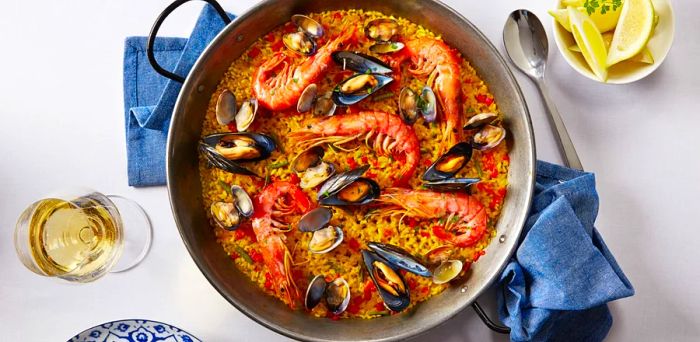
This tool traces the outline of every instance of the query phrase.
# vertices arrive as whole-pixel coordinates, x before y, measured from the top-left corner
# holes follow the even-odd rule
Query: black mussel
[[[391,77],[379,74],[356,74],[337,85],[333,91],[332,98],[337,105],[346,106],[354,104],[366,98],[394,80]]]
[[[314,83],[310,83],[304,90],[298,100],[297,107],[297,111],[300,113],[304,113],[310,111],[316,99],[318,86]]]
[[[371,279],[374,283],[386,307],[390,310],[397,312],[401,311],[408,307],[410,303],[410,293],[405,281],[396,268],[390,265],[387,261],[377,254],[366,250],[361,250],[363,261]]]
[[[299,154],[292,162],[292,170],[300,175],[300,187],[307,189],[313,188],[325,181],[335,173],[335,169],[334,165],[323,161],[324,150],[320,146],[315,146]]]
[[[463,263],[459,260],[448,260],[444,261],[434,269],[433,274],[433,283],[437,284],[441,284],[446,283],[450,281],[459,275],[463,268]]]
[[[344,312],[348,306],[351,297],[350,288],[349,284],[342,278],[336,278],[336,279],[328,283],[326,287],[326,291],[325,295],[326,303],[328,309],[332,314],[338,315]]]
[[[257,174],[240,165],[236,162],[227,159],[218,152],[214,147],[202,142],[199,143],[199,148],[210,165],[228,172],[238,174],[248,175],[252,176],[259,177]]]
[[[203,138],[202,142],[206,145],[212,147],[215,152],[227,159],[233,161],[258,161],[268,158],[276,146],[274,140],[270,137],[264,134],[256,133],[238,132],[240,133],[220,133],[209,135]]]
[[[258,108],[258,103],[257,99],[250,99],[242,104],[240,108],[235,116],[236,127],[238,132],[245,132],[255,119]]]
[[[426,122],[432,122],[436,120],[437,114],[436,97],[432,89],[425,85],[421,92],[418,102],[418,107]]]
[[[470,144],[465,142],[461,142],[451,147],[444,155],[443,155],[436,160],[425,172],[421,178],[425,181],[436,181],[454,177],[470,160],[472,153],[472,148]]]
[[[227,230],[233,230],[237,229],[241,222],[242,218],[238,210],[233,203],[221,202],[215,202],[211,205],[210,209],[212,217],[216,224],[220,227]]]
[[[307,34],[312,37],[317,38],[322,37],[324,33],[323,26],[319,23],[313,19],[307,16],[296,14],[297,15],[292,15],[291,20],[299,30]]]
[[[382,257],[391,264],[406,271],[425,277],[431,277],[432,275],[429,269],[425,266],[415,257],[405,250],[397,246],[375,242],[371,242],[367,245],[370,249]]]
[[[370,51],[379,54],[385,54],[397,52],[401,50],[405,47],[404,43],[400,42],[379,42],[369,47]]]
[[[298,31],[283,35],[282,40],[285,46],[289,49],[295,52],[305,56],[311,56],[316,52],[317,48],[317,44],[311,36],[304,32]]]
[[[331,54],[333,59],[343,70],[352,70],[358,73],[368,73],[387,74],[392,72],[392,70],[387,64],[375,57],[360,53],[348,51],[337,51]]]
[[[327,284],[323,275],[316,275],[311,281],[307,289],[305,296],[304,305],[307,310],[311,310],[319,304],[324,297],[326,292]]]
[[[477,129],[492,123],[498,118],[498,114],[494,113],[480,113],[471,117],[464,126],[465,130]]]
[[[311,109],[314,116],[332,116],[335,112],[337,105],[333,102],[332,97],[332,92],[328,92],[322,96],[316,98]]]
[[[319,190],[317,198],[319,201],[335,193],[362,176],[369,168],[369,165],[365,165],[355,169],[334,175],[325,182]]]
[[[313,232],[323,228],[327,226],[330,221],[332,217],[332,211],[325,207],[318,207],[308,212],[300,218],[297,226],[300,231],[305,232]]]
[[[380,196],[380,191],[379,185],[371,179],[360,177],[345,186],[336,192],[331,194],[327,197],[322,198],[319,203],[323,205],[336,206],[342,206],[363,205],[369,203]]]
[[[378,41],[390,41],[392,37],[398,34],[399,30],[399,25],[397,21],[393,19],[387,18],[381,18],[370,21],[365,27],[365,35],[369,38]]]
[[[447,179],[437,180],[423,183],[424,186],[429,189],[441,192],[445,192],[466,191],[474,184],[480,182],[480,178],[449,178]]]
[[[230,190],[233,198],[234,204],[238,210],[241,215],[247,218],[251,217],[254,212],[254,207],[253,202],[251,198],[247,192],[241,187],[237,185],[232,185]]]
[[[226,89],[218,97],[215,110],[216,114],[216,118],[217,122],[221,125],[227,125],[234,120],[235,116],[237,112],[237,104],[235,96],[230,90]]]
[[[476,149],[482,151],[488,150],[495,147],[503,141],[506,135],[506,130],[502,127],[490,125],[484,125],[472,138],[472,146]]]
[[[330,225],[314,231],[308,245],[308,248],[311,253],[318,254],[325,254],[336,248],[344,239],[344,233],[340,227]]]
[[[418,117],[418,97],[416,93],[411,89],[405,86],[401,91],[399,97],[399,112],[402,118],[406,123],[411,124],[415,123]]]

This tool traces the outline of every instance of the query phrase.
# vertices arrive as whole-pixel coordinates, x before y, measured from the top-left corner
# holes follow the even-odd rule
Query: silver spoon
[[[531,11],[521,9],[512,12],[506,22],[503,32],[504,44],[508,55],[513,64],[521,71],[530,77],[536,84],[545,103],[547,112],[554,135],[557,139],[559,149],[563,153],[565,165],[575,169],[584,170],[562,119],[548,92],[545,82],[545,70],[548,53],[548,43],[545,31],[539,19]]]

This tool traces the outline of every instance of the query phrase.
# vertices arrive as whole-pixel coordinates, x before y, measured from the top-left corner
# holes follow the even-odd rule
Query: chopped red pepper
[[[417,283],[413,278],[408,278],[407,281],[408,284],[410,289],[413,290],[415,290],[418,284]]]
[[[291,173],[290,176],[290,182],[295,184],[299,184],[300,183],[300,179],[296,173]]]
[[[273,285],[271,279],[270,281],[271,275],[268,273],[266,273],[265,276],[265,281],[264,285],[267,290],[271,290],[273,289]]]
[[[432,165],[433,162],[429,159],[425,159],[423,162],[423,164],[424,166],[429,167],[431,165]]]
[[[284,44],[282,40],[279,40],[277,41],[271,45],[271,49],[274,51],[279,51],[283,49],[284,48]]]
[[[378,302],[380,303],[375,304],[375,310],[380,311],[384,311],[385,309],[384,303],[382,302]]]
[[[255,47],[254,47],[248,52],[248,56],[251,58],[256,58],[261,52],[259,48]]]
[[[488,106],[489,105],[491,105],[494,101],[494,99],[487,96],[488,95],[482,94],[479,94],[475,95],[475,100],[476,98],[477,102],[482,103]]]
[[[364,164],[368,164],[368,160],[367,156],[363,155],[361,158],[362,163]]]
[[[237,260],[235,259],[239,258],[239,255],[235,252],[233,252],[230,254],[230,258],[233,260]]]
[[[429,233],[425,231],[421,231],[420,234],[422,237],[429,238],[431,237],[430,233]]]
[[[371,280],[368,280],[364,288],[363,293],[363,299],[366,301],[372,298],[372,293],[376,291],[376,288],[374,284]]]
[[[348,245],[352,250],[356,252],[359,251],[360,247],[360,245],[358,241],[354,238],[352,238],[348,240]]]
[[[358,165],[357,164],[353,157],[348,157],[346,160],[347,163],[350,168],[353,169],[357,168]]]
[[[250,249],[248,252],[248,253],[252,260],[256,263],[261,263],[263,262],[263,258],[261,253],[254,249]]]
[[[227,126],[227,127],[230,131],[235,133],[236,132],[237,132],[236,124],[235,121],[230,122]]]

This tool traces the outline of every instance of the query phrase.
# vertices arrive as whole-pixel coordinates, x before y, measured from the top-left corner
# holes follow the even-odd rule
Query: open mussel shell
[[[369,165],[365,165],[355,169],[341,173],[335,175],[329,178],[318,191],[317,200],[321,200],[330,196],[330,195],[335,193],[362,176],[370,167]]]
[[[492,123],[498,118],[498,114],[494,113],[480,113],[471,117],[463,127],[466,130],[477,129]]]
[[[424,186],[429,189],[440,192],[446,192],[467,191],[472,185],[482,181],[478,178],[450,178],[446,179],[422,183]]]
[[[398,34],[399,30],[399,25],[397,21],[393,19],[387,18],[380,18],[371,21],[365,25],[365,35],[369,38],[378,41],[390,41],[392,37]]]
[[[344,239],[344,234],[341,228],[336,226],[329,226],[314,231],[308,245],[308,248],[311,253],[318,254],[325,254],[336,248]]]
[[[242,218],[237,208],[233,203],[221,202],[216,202],[211,204],[210,210],[213,218],[216,224],[220,227],[227,230],[235,230],[241,224]]]
[[[370,46],[369,51],[379,54],[385,54],[397,52],[401,50],[405,47],[404,43],[400,42],[380,42]]]
[[[411,89],[405,86],[401,91],[399,97],[399,113],[402,119],[408,124],[414,124],[418,117],[418,97],[416,93]]]
[[[322,159],[325,151],[319,146],[315,146],[300,153],[292,162],[292,170],[300,174],[300,188],[307,189],[313,188],[322,183],[335,173],[335,168],[333,164],[324,162]]]
[[[451,147],[445,154],[440,157],[426,170],[422,176],[422,179],[426,181],[438,181],[454,177],[470,160],[472,153],[472,148],[470,144],[465,142],[461,142]]]
[[[326,292],[327,284],[323,275],[316,275],[311,281],[307,289],[305,296],[304,305],[307,310],[311,310],[319,304],[324,297]]]
[[[322,96],[316,98],[311,109],[314,116],[331,116],[335,113],[337,106],[332,99],[332,92],[328,92]]]
[[[202,153],[209,164],[215,167],[231,173],[259,177],[259,175],[240,165],[236,162],[228,159],[223,156],[212,146],[211,146],[203,141],[199,143],[199,148]]]
[[[448,260],[444,261],[433,270],[433,283],[438,284],[442,284],[446,283],[450,281],[459,275],[462,270],[463,266],[462,261],[458,260]]]
[[[247,192],[241,187],[237,185],[231,185],[231,193],[233,197],[234,204],[238,210],[241,215],[247,218],[251,217],[254,212],[254,207],[253,202],[251,198]]]
[[[291,20],[299,30],[307,34],[312,37],[317,38],[322,37],[324,33],[323,26],[319,23],[313,19],[307,16],[303,15],[295,14],[297,15],[292,15]]]
[[[237,104],[235,96],[229,89],[225,89],[218,97],[215,109],[217,122],[221,125],[227,125],[234,120],[235,116],[237,112]]]
[[[311,110],[317,95],[318,89],[317,85],[315,83],[311,83],[304,89],[298,100],[297,107],[297,111],[300,113],[305,113]]]
[[[311,56],[316,52],[317,48],[317,44],[313,38],[306,33],[301,31],[284,34],[282,40],[285,46],[289,49],[295,52],[305,56]]]
[[[375,242],[371,242],[367,245],[370,249],[382,257],[392,265],[423,277],[431,277],[432,275],[429,269],[425,266],[415,257],[405,250],[397,246]]]
[[[351,206],[368,204],[380,196],[380,186],[373,180],[366,178],[360,177],[349,183],[336,192],[331,194],[327,197],[321,199],[319,203],[323,205],[336,206]]]
[[[243,132],[237,133],[218,133],[205,136],[202,140],[203,144],[213,148],[213,151],[225,158],[232,161],[258,161],[268,158],[276,146],[274,140],[270,137],[264,134]]]
[[[236,127],[239,132],[246,131],[255,119],[258,108],[258,103],[257,99],[250,99],[242,104],[240,108],[235,116]]]
[[[374,283],[386,307],[390,310],[397,312],[401,311],[408,307],[410,303],[410,296],[409,289],[405,281],[397,269],[376,253],[371,252],[367,250],[361,250],[363,261],[371,279]]]
[[[425,85],[421,92],[418,103],[418,107],[426,122],[432,122],[436,120],[437,114],[437,106],[436,98],[435,94],[431,88]]]
[[[320,146],[314,146],[298,154],[293,160],[291,164],[292,170],[298,173],[301,173],[312,167],[316,166],[321,163],[325,152]]]
[[[330,221],[332,217],[332,212],[329,208],[323,207],[319,207],[309,211],[300,218],[297,225],[298,229],[303,232],[313,232],[323,228],[327,226]]]
[[[346,106],[354,104],[366,98],[393,81],[393,78],[380,74],[373,74],[356,74],[343,81],[334,88],[332,95],[333,103],[334,101],[337,105]]]
[[[472,138],[472,146],[476,149],[482,151],[488,150],[495,147],[503,141],[506,136],[506,130],[502,127],[490,125],[484,125]]]
[[[375,57],[360,53],[349,51],[337,51],[331,54],[333,59],[343,70],[352,70],[358,73],[368,73],[387,74],[392,72],[392,70],[387,64]]]
[[[325,294],[326,304],[329,311],[334,314],[338,315],[344,312],[348,306],[351,298],[350,287],[346,280],[342,278],[337,278],[327,284]]]
[[[432,249],[425,254],[424,258],[427,264],[432,265],[437,265],[447,260],[451,257],[454,252],[454,247],[450,245],[443,245]]]

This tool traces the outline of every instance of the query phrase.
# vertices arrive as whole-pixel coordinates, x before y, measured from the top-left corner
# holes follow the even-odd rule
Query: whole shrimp
[[[275,53],[269,60],[260,65],[253,79],[253,95],[262,106],[274,111],[283,110],[291,107],[296,104],[304,89],[322,77],[329,66],[333,63],[331,54],[340,48],[352,36],[352,30],[342,30],[339,36],[329,41],[317,50],[316,54],[305,59],[299,65],[291,65],[288,61],[289,57],[285,51]]]
[[[401,118],[396,115],[378,111],[366,111],[357,113],[338,115],[326,118],[308,125],[306,129],[290,133],[289,137],[301,151],[312,147],[328,143],[345,151],[342,145],[349,142],[362,139],[380,155],[389,154],[393,155],[402,154],[406,157],[398,179],[396,185],[406,185],[414,173],[420,158],[420,148],[418,139],[412,127],[403,122]]]
[[[451,48],[443,41],[426,37],[406,41],[406,54],[411,58],[412,68],[409,68],[409,72],[418,76],[428,76],[427,85],[434,89],[441,107],[441,117],[443,138],[441,144],[441,153],[462,140],[462,126],[461,122],[462,116],[461,89],[460,79],[461,75],[460,60],[456,51]]]
[[[389,215],[401,215],[425,219],[446,218],[444,228],[440,227],[433,230],[439,238],[446,240],[460,247],[470,247],[479,241],[486,231],[487,221],[487,215],[484,207],[476,198],[464,193],[443,193],[426,190],[415,190],[399,188],[390,188],[385,190],[377,201],[388,207],[382,213]]]
[[[290,307],[294,308],[299,297],[299,293],[291,275],[292,257],[284,242],[283,227],[289,226],[282,221],[285,216],[304,213],[311,209],[312,205],[308,197],[297,185],[287,182],[276,181],[272,183],[263,189],[255,198],[255,211],[252,221],[252,225],[264,262],[267,267],[276,291],[280,298],[286,298]]]

